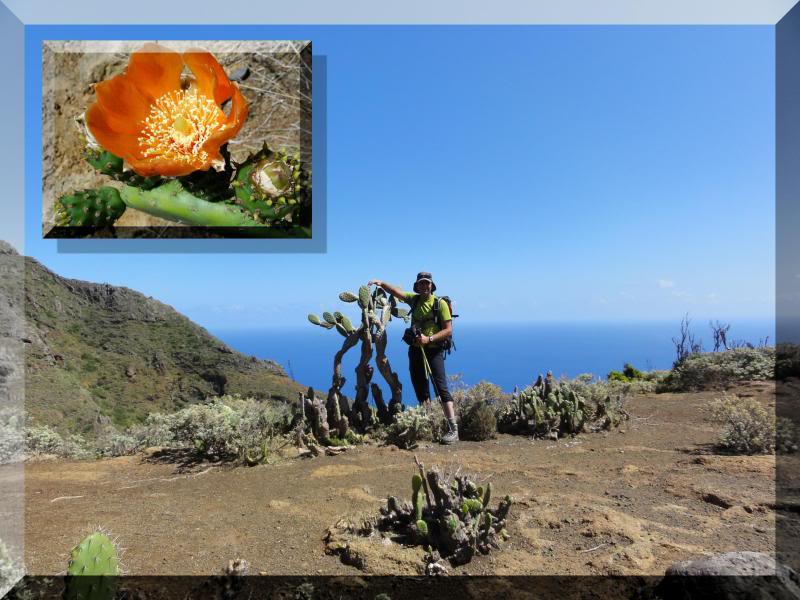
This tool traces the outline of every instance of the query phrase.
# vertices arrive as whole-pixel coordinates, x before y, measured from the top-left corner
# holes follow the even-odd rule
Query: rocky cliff
[[[25,407],[35,423],[49,424],[65,431],[89,433],[109,421],[121,428],[144,418],[149,412],[170,412],[217,394],[236,393],[263,399],[293,400],[304,387],[288,378],[280,365],[240,354],[167,305],[127,288],[61,278],[33,259],[19,256],[8,244],[0,242],[0,351],[7,348],[0,370],[7,394],[15,372],[13,348],[24,348],[25,371]],[[20,283],[24,274],[24,295]]]

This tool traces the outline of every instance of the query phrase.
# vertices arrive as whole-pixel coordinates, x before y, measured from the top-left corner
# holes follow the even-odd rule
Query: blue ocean
[[[604,378],[610,370],[621,370],[626,361],[643,370],[669,369],[675,358],[675,349],[671,339],[679,334],[679,322],[590,322],[523,324],[462,324],[457,322],[453,325],[456,350],[445,360],[448,374],[461,374],[463,381],[471,385],[483,379],[492,382],[509,392],[516,386],[522,387],[534,381],[538,374],[552,371],[555,376],[573,377],[584,372]],[[249,330],[213,329],[209,331],[239,352],[279,362],[296,381],[323,391],[330,387],[334,355],[344,339],[334,331],[328,331],[309,325],[301,327]],[[401,339],[403,327],[398,326],[390,328],[387,352],[393,370],[399,374],[403,387],[405,404],[415,404],[413,390],[408,373],[408,348]],[[767,320],[733,322],[728,339],[744,340],[755,345],[769,336],[769,345],[774,344],[774,322]],[[356,346],[345,355],[342,373],[348,378],[343,392],[352,397],[355,389],[355,369],[359,352]],[[692,330],[708,351],[714,348],[710,327],[693,323]],[[380,383],[388,398],[388,387],[376,369],[373,381]]]

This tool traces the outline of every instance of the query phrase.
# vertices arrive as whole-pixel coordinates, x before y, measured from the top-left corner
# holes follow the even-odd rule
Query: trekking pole
[[[426,378],[426,380],[430,380],[433,385],[434,389],[436,393],[436,400],[441,402],[440,394],[438,388],[434,379],[431,375],[433,374],[428,361],[423,346],[419,346],[421,352],[423,357],[424,367]]]

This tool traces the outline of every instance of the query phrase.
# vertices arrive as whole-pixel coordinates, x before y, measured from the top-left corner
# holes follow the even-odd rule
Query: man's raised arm
[[[383,281],[378,279],[371,279],[368,283],[368,285],[376,285],[382,288],[391,294],[398,299],[402,301],[406,300],[405,296],[405,292],[399,287],[389,283]]]

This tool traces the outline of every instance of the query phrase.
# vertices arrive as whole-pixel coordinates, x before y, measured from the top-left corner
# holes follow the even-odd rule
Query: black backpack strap
[[[418,304],[419,300],[419,294],[416,294],[410,304],[410,312],[412,325],[414,322],[414,312]]]

